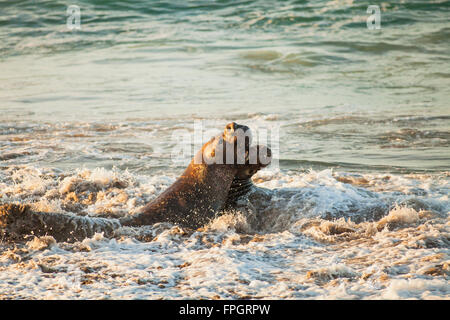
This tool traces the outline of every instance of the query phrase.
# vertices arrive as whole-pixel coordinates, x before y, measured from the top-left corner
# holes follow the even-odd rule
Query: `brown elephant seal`
[[[229,189],[227,199],[225,203],[224,209],[230,209],[234,208],[237,200],[242,197],[249,193],[254,186],[251,178],[256,172],[270,164],[272,155],[270,148],[263,146],[258,145],[250,148],[250,157],[256,157],[256,164],[249,160],[247,165],[239,167],[237,172]]]
[[[224,132],[208,141],[194,157],[184,172],[173,184],[147,205],[143,209],[140,213],[119,219],[92,218],[68,214],[33,212],[28,206],[9,204],[0,206],[0,231],[16,238],[27,234],[42,235],[51,235],[58,241],[67,241],[80,240],[92,236],[97,232],[103,232],[106,237],[113,236],[115,231],[122,226],[137,226],[148,225],[160,222],[168,222],[191,228],[197,228],[212,220],[219,211],[232,204],[235,199],[249,190],[251,186],[251,176],[259,170],[270,163],[271,156],[270,149],[260,146],[251,146],[251,130],[246,126],[233,123],[226,125]]]
[[[270,163],[271,152],[267,147],[256,146],[250,147],[251,141],[251,130],[246,126],[233,123],[227,125],[223,133],[213,138],[203,146],[201,150],[196,154],[183,174],[167,189],[156,198],[143,208],[142,212],[133,216],[120,219],[120,223],[125,226],[133,226],[146,225],[164,221],[191,228],[197,228],[212,220],[220,210],[224,209],[227,202],[233,202],[228,197],[230,188],[243,191],[240,182],[249,180],[252,175],[265,166]],[[263,157],[259,154],[263,149],[270,152]],[[233,191],[232,198],[238,194]]]
[[[11,240],[22,240],[30,235],[38,236],[51,235],[58,241],[73,241],[82,240],[87,237],[91,237],[96,233],[103,233],[105,237],[110,237],[114,235],[114,231],[121,227],[118,219],[92,218],[70,214],[39,212],[32,211],[29,205],[9,204],[0,205],[0,235],[2,239]]]

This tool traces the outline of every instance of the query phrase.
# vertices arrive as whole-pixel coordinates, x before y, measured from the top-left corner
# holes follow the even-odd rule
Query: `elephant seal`
[[[228,199],[229,189],[233,189],[232,197],[237,196],[237,191],[244,191],[241,182],[248,179],[260,169],[270,163],[270,155],[265,157],[259,157],[259,152],[266,147],[256,146],[250,147],[251,141],[251,130],[246,126],[237,124],[233,122],[226,126],[223,134],[214,137],[201,148],[182,175],[165,191],[143,208],[142,212],[130,217],[119,219],[122,226],[133,226],[146,225],[164,221],[180,225],[184,227],[195,228],[201,227],[215,217],[216,213],[225,208],[225,204],[233,201]]]
[[[173,184],[143,208],[142,212],[119,219],[93,218],[67,214],[34,212],[27,206],[11,204],[0,206],[0,233],[12,235],[16,239],[28,234],[41,235],[51,235],[58,241],[74,241],[93,236],[97,232],[103,232],[106,237],[113,236],[115,231],[122,226],[139,226],[148,225],[159,222],[168,222],[191,228],[197,228],[212,220],[219,211],[233,204],[236,198],[246,193],[252,185],[250,179],[257,171],[270,163],[271,155],[269,148],[261,146],[251,146],[251,130],[246,126],[234,123],[226,124],[224,132],[208,141],[194,157],[185,171]]]
[[[238,168],[238,170],[233,180],[228,193],[227,199],[225,203],[224,209],[233,209],[239,199],[249,193],[254,186],[254,185],[251,179],[256,172],[270,164],[272,155],[270,148],[263,146],[258,145],[250,148],[250,157],[256,154],[256,164],[251,161],[246,165]]]
[[[54,237],[56,241],[77,241],[82,240],[87,237],[91,237],[96,233],[103,233],[105,237],[112,237],[117,229],[122,227],[117,219],[96,218],[92,218],[71,214],[67,214],[47,212],[36,212],[32,210],[29,205],[24,205],[8,203],[0,205],[0,233],[1,239],[13,240],[12,241],[25,239],[28,235],[40,236],[49,235]]]

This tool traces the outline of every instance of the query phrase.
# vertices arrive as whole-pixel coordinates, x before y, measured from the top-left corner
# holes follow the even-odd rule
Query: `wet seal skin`
[[[266,147],[255,146],[251,147],[251,132],[247,126],[237,124],[233,122],[226,126],[223,134],[214,137],[208,142],[201,149],[195,156],[183,174],[167,189],[145,207],[141,213],[133,216],[120,219],[121,224],[125,226],[133,226],[146,225],[164,221],[173,223],[184,227],[195,228],[201,227],[215,217],[216,213],[223,209],[228,201],[230,188],[239,189],[238,184],[235,179],[248,179],[255,173],[270,162],[270,157],[259,160],[259,151]],[[236,196],[233,190],[233,198]]]
[[[261,169],[265,167],[270,164],[272,155],[270,148],[263,146],[258,145],[250,147],[249,156],[249,163],[244,166],[239,167],[228,192],[228,196],[224,208],[228,210],[234,208],[238,199],[248,194],[250,190],[254,187],[254,185],[251,179],[253,175],[257,173]],[[256,158],[256,162],[251,161],[252,157]]]
[[[84,239],[84,238],[93,236],[97,232],[103,232],[106,237],[110,237],[114,235],[114,231],[121,226],[117,219],[96,218],[92,218],[68,214],[41,212],[36,212],[32,211],[29,205],[11,204],[4,204],[0,206],[0,235],[2,239],[15,241],[16,240],[22,240],[30,235],[38,236],[51,235],[58,241],[75,241]]]
[[[249,191],[253,185],[250,179],[256,172],[270,163],[271,159],[271,152],[269,148],[264,146],[251,146],[251,130],[246,126],[234,122],[226,125],[223,133],[213,138],[203,145],[202,149],[198,151],[182,175],[169,187],[156,198],[146,205],[139,213],[119,219],[95,218],[79,216],[74,214],[68,214],[41,212],[34,212],[28,205],[12,204],[0,204],[0,236],[5,239],[19,240],[29,235],[41,236],[46,235],[52,236],[58,241],[78,241],[88,237],[92,237],[96,233],[103,232],[105,237],[112,237],[117,229],[123,226],[138,226],[149,225],[160,222],[167,222],[179,225],[183,227],[195,229],[204,225],[213,219],[217,213],[226,208],[232,207],[234,202]]]

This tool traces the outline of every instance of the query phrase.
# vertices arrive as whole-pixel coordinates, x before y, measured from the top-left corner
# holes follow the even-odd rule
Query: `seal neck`
[[[252,178],[245,178],[241,179],[237,178],[234,178],[228,193],[228,196],[226,201],[225,208],[230,207],[234,205],[238,199],[247,194],[251,190],[254,185],[251,179]]]

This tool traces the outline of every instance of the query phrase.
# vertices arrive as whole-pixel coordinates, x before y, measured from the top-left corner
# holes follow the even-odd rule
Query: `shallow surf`
[[[3,298],[96,298],[150,298],[237,299],[241,298],[294,299],[302,298],[327,299],[341,298],[346,299],[449,298],[449,278],[448,175],[405,175],[353,174],[322,170],[295,174],[266,169],[256,175],[255,182],[258,187],[231,212],[224,212],[203,228],[190,230],[164,223],[138,228],[122,227],[112,239],[99,234],[76,243],[56,242],[52,237],[30,237],[23,243],[2,242],[0,286]],[[12,179],[1,179],[1,202],[29,203],[36,211],[70,213],[88,216],[117,217],[131,214],[173,182],[175,178],[162,175],[151,178],[116,169],[80,169],[70,173],[26,167],[11,168],[7,175]]]
[[[206,140],[231,120],[248,125],[255,132],[276,132],[278,139],[259,142],[270,145],[276,156],[273,165],[258,173],[254,180],[258,188],[239,203],[235,211],[224,213],[199,230],[187,230],[165,224],[136,228],[121,228],[113,239],[98,234],[78,243],[57,242],[47,237],[28,237],[25,242],[12,242],[2,238],[0,253],[0,298],[49,299],[144,298],[405,299],[449,299],[449,108],[449,1],[412,1],[380,4],[381,30],[369,30],[366,26],[368,1],[179,1],[158,2],[138,1],[76,1],[81,11],[81,30],[69,30],[66,1],[0,1],[0,203],[28,204],[36,211],[111,218],[133,214],[177,179],[198,147],[194,138],[186,144],[188,152],[175,152],[181,138],[176,132],[194,133],[196,124],[201,123]]]

